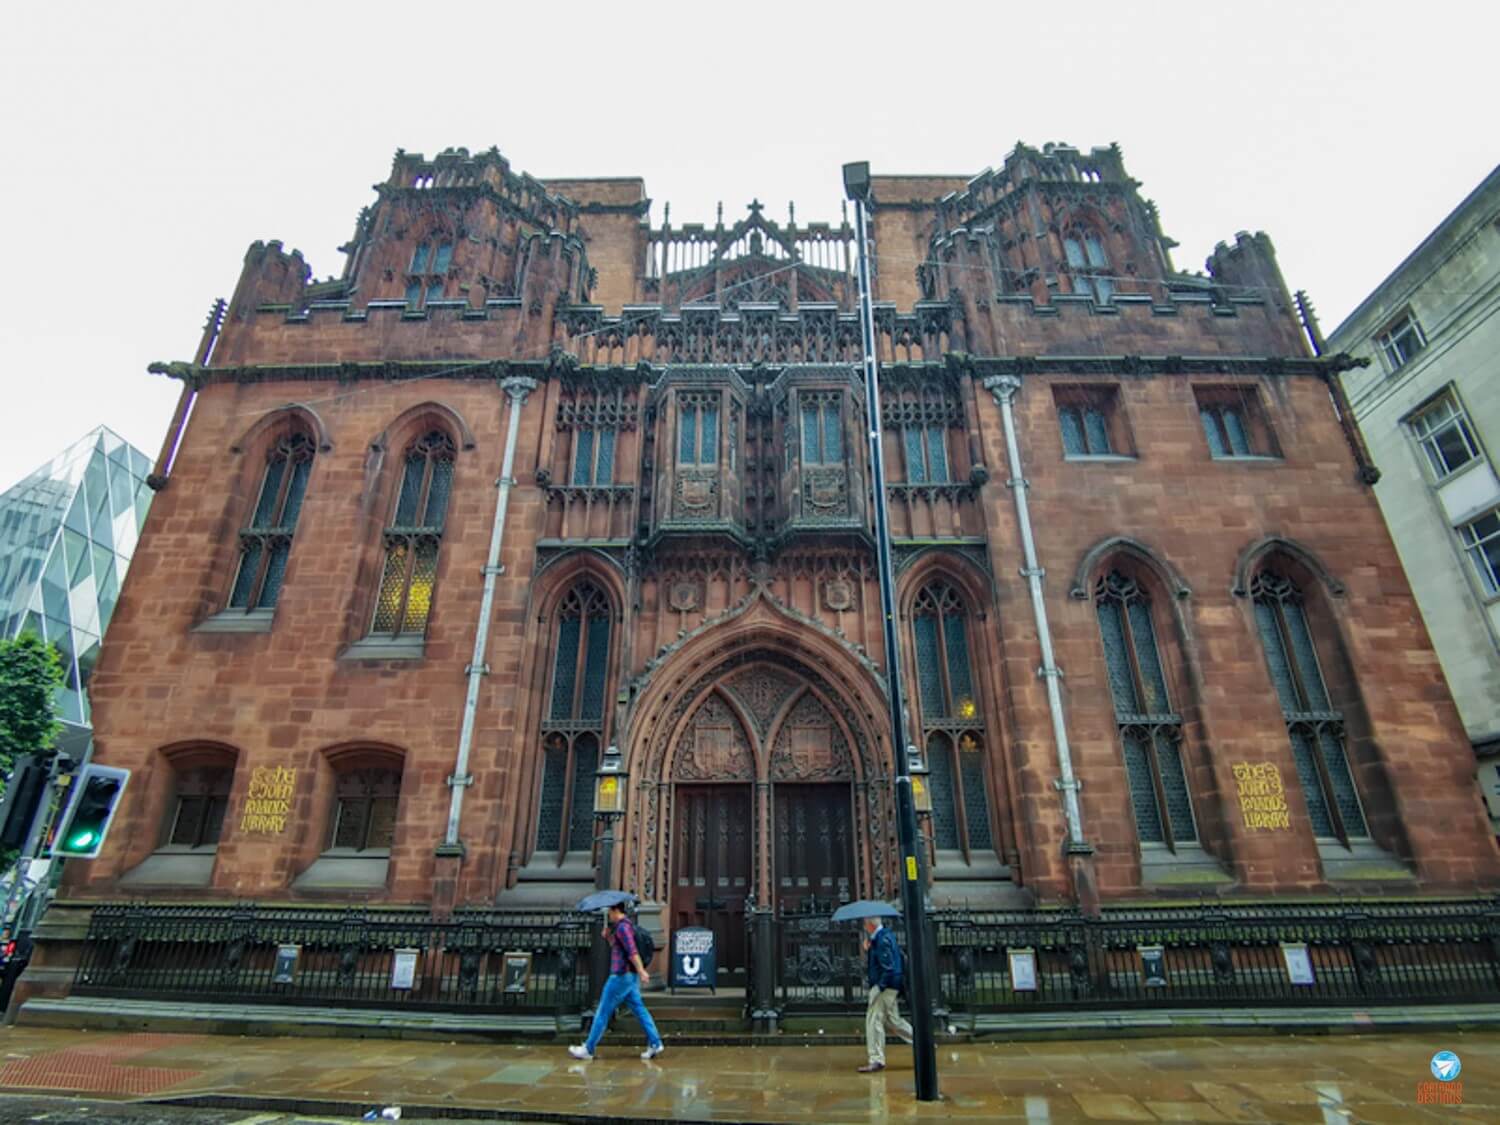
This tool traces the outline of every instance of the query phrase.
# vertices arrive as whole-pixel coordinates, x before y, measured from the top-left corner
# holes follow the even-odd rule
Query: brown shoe
[[[871,1062],[857,1068],[859,1073],[873,1073],[883,1070],[885,1067],[883,1063],[879,1063]]]

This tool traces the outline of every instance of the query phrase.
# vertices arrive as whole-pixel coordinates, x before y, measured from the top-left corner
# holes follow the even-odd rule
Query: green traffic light
[[[68,842],[68,847],[74,849],[84,849],[90,846],[96,840],[96,833],[90,829],[73,835]]]

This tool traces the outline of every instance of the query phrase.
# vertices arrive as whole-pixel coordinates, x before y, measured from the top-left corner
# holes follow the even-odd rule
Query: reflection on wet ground
[[[941,1103],[916,1103],[909,1053],[892,1052],[890,1068],[872,1077],[855,1073],[864,1051],[845,1046],[699,1047],[674,1043],[657,1062],[641,1062],[635,1047],[603,1045],[596,1061],[576,1062],[561,1045],[481,1045],[378,1040],[263,1038],[74,1031],[21,1027],[0,1031],[0,1086],[9,1092],[69,1091],[92,1097],[165,1098],[211,1095],[363,1105],[403,1104],[409,1117],[421,1116],[419,1107],[649,1119],[739,1122],[938,1120],[1065,1122],[1129,1121],[1370,1123],[1500,1119],[1500,1032],[1434,1032],[1421,1034],[1293,1037],[1196,1037],[946,1045],[939,1048]],[[1439,1049],[1457,1052],[1463,1068],[1455,1083],[1435,1083],[1429,1063]]]

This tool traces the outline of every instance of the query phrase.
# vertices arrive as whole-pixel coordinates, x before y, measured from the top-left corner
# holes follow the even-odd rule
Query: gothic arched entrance
[[[716,931],[720,973],[741,974],[746,966],[746,912],[757,905],[792,911],[886,893],[890,821],[886,779],[875,772],[859,710],[822,673],[782,652],[750,651],[730,657],[677,691],[634,755],[642,777],[626,875],[644,896],[663,904],[667,929],[703,924]]]

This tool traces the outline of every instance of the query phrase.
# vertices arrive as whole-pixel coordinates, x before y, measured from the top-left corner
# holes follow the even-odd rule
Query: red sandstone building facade
[[[593,776],[615,747],[628,777],[605,882],[636,890],[665,928],[706,921],[721,931],[721,966],[738,967],[744,912],[895,895],[894,824],[850,226],[775,220],[754,203],[737,222],[652,226],[641,180],[535,181],[499,156],[455,150],[430,161],[403,153],[358,222],[342,277],[314,282],[300,254],[258,242],[194,363],[166,365],[185,391],[154,481],[159,487],[92,684],[97,760],[134,771],[103,856],[69,868],[65,899],[413,904],[440,913],[468,905],[560,905],[595,885],[600,854]],[[1311,355],[1265,235],[1218,247],[1204,276],[1174,271],[1156,214],[1112,150],[1018,149],[978,178],[876,177],[873,244],[885,439],[908,710],[934,804],[926,825],[934,900],[983,906],[1360,891],[1434,894],[1494,886],[1500,872],[1457,714],[1368,484],[1374,472],[1336,403],[1342,358]]]

